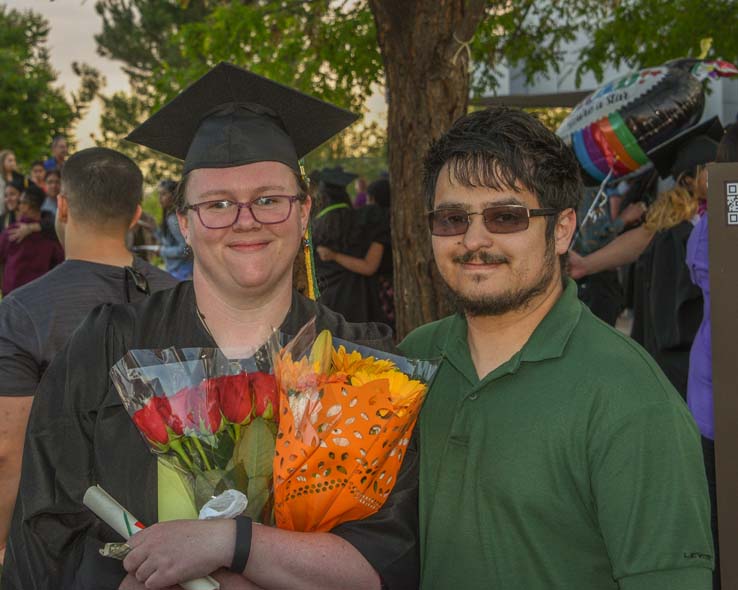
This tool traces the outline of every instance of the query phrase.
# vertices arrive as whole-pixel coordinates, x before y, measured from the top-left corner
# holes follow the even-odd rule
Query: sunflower
[[[373,381],[383,380],[387,380],[389,389],[389,395],[390,399],[397,408],[409,406],[425,393],[426,389],[426,385],[420,381],[416,380],[411,380],[408,376],[401,372],[396,370],[391,370],[380,373],[363,371],[357,372],[352,378],[350,383],[354,386],[361,386]]]
[[[364,357],[357,351],[347,352],[342,344],[337,350],[333,349],[332,360],[333,371],[337,373],[344,373],[348,375],[354,375],[360,372],[372,374],[383,373],[391,370],[396,366],[391,361],[375,359],[373,356]]]

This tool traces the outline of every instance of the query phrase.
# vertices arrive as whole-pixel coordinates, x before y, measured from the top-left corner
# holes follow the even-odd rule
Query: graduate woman
[[[6,558],[2,590],[145,588],[135,575],[127,575],[120,562],[99,556],[101,545],[121,539],[82,505],[82,497],[89,485],[98,484],[147,525],[166,517],[161,500],[167,494],[165,479],[123,406],[109,377],[109,370],[128,350],[176,347],[218,347],[242,353],[262,343],[273,326],[291,335],[315,315],[319,329],[330,329],[338,337],[384,348],[391,346],[389,328],[375,324],[354,324],[294,291],[292,273],[294,261],[303,248],[311,204],[297,160],[355,120],[350,113],[230,65],[221,63],[136,129],[127,139],[184,160],[184,174],[177,201],[181,231],[194,253],[194,278],[138,304],[103,306],[89,316],[48,369],[37,393],[26,437],[21,483]],[[342,525],[330,533],[295,533],[241,521],[220,522],[202,538],[202,523],[182,522],[169,538],[183,558],[212,550],[234,572],[217,571],[224,588],[411,588],[417,585],[417,463],[409,457],[394,492],[380,512],[366,520]],[[136,568],[139,579],[147,580],[153,571],[144,564]]]

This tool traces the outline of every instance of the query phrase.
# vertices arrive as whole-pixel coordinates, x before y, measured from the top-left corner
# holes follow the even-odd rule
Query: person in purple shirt
[[[41,276],[64,261],[64,252],[58,240],[43,233],[37,233],[20,242],[10,241],[9,232],[18,224],[39,222],[41,218],[41,207],[46,197],[42,189],[30,183],[21,196],[18,209],[20,218],[18,223],[10,225],[0,236],[0,264],[4,264],[2,283],[2,294],[5,296],[15,289]]]
[[[714,590],[720,590],[719,571],[719,553],[717,519],[713,397],[712,378],[711,323],[708,239],[708,216],[706,211],[691,232],[687,245],[686,262],[689,268],[693,283],[702,289],[703,296],[703,318],[690,350],[687,402],[702,436],[703,451],[712,511],[711,520],[715,550],[715,567]],[[738,123],[728,127],[717,149],[716,162],[738,162]]]

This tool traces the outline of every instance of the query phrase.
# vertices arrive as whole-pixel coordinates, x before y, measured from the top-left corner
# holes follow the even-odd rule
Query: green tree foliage
[[[79,88],[68,101],[62,90],[54,86],[56,75],[50,64],[47,43],[49,28],[47,21],[40,15],[31,11],[17,11],[0,5],[0,69],[2,76],[0,87],[0,110],[3,114],[3,122],[0,126],[0,147],[14,149],[21,169],[48,152],[51,138],[58,134],[69,134],[75,122],[84,115],[91,101],[98,92],[103,80],[98,71],[85,64],[73,64],[74,71],[81,79]]]
[[[712,39],[712,45],[707,57],[724,59],[735,63],[738,59],[738,36],[735,32],[736,16],[738,12],[738,0],[621,0],[600,19],[593,19],[588,27],[593,42],[583,50],[578,76],[587,71],[593,71],[601,80],[604,66],[608,64],[625,65],[633,69],[658,65],[672,59],[683,57],[698,57],[701,53],[701,40]]]

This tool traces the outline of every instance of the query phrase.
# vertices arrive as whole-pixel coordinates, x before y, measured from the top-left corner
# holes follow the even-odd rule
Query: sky
[[[104,92],[108,94],[128,88],[128,82],[118,63],[97,55],[94,37],[102,28],[102,21],[95,11],[93,0],[5,0],[4,4],[11,8],[22,10],[30,9],[43,15],[50,24],[49,42],[50,58],[53,67],[58,74],[57,84],[68,92],[77,90],[79,78],[73,73],[71,65],[73,61],[85,62],[97,68],[105,76],[107,83]],[[78,123],[75,135],[79,149],[95,145],[90,136],[97,131],[101,109],[100,101],[95,101],[86,116]]]

